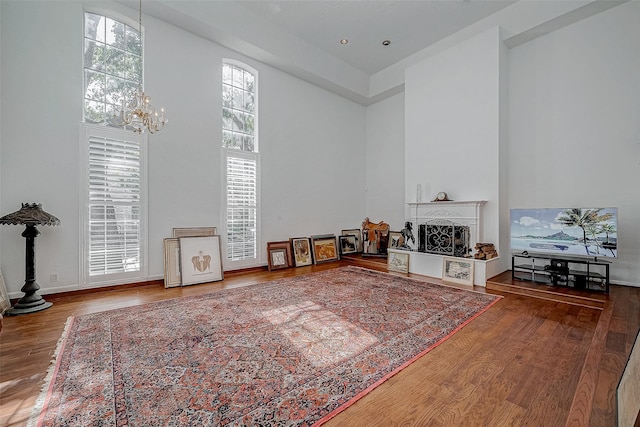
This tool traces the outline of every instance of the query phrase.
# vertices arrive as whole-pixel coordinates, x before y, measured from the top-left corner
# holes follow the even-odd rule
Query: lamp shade
[[[15,212],[6,215],[0,218],[0,224],[13,225],[44,225],[55,226],[60,225],[60,220],[56,217],[44,211],[41,204],[33,203],[32,204],[26,203],[22,203],[21,209]]]

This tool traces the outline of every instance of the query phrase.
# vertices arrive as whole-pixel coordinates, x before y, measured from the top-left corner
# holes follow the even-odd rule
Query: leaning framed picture
[[[352,254],[357,253],[357,239],[355,235],[342,235],[338,237],[339,243],[340,253],[341,255]]]
[[[173,228],[172,233],[172,237],[176,238],[185,237],[191,237],[212,236],[217,234],[216,227],[188,227],[184,228]]]
[[[11,306],[10,298],[8,297],[8,293],[6,287],[2,274],[1,269],[0,271],[0,314],[3,314],[6,310],[10,308]]]
[[[293,265],[292,260],[291,250],[291,246],[289,241],[283,241],[279,242],[267,242],[268,270],[271,271],[277,269],[287,268]]]
[[[164,238],[164,284],[165,288],[176,287],[181,286],[180,261],[180,242],[178,238]]]
[[[318,235],[316,236],[311,236],[312,249],[314,261],[316,264],[339,260],[339,256],[336,241],[336,235]]]
[[[183,237],[179,238],[180,244],[180,261],[181,283],[184,286],[201,283],[223,280],[220,236],[214,236],[190,237]]]
[[[390,249],[397,249],[401,247],[404,243],[404,238],[401,232],[395,231],[391,231],[388,233],[388,237],[387,248]]]
[[[399,251],[389,250],[387,260],[387,267],[388,271],[392,271],[404,273],[409,273],[409,252],[405,251]]]
[[[290,241],[293,251],[293,260],[295,267],[307,266],[313,264],[312,253],[311,248],[310,239],[306,237],[302,237],[298,238],[291,238]]]
[[[363,252],[363,245],[361,231],[361,230],[357,228],[355,229],[345,229],[341,231],[342,236],[343,235],[353,235],[356,237],[357,245],[357,252]]]
[[[474,280],[474,260],[470,258],[448,257],[443,257],[443,264],[442,279],[444,282],[460,284],[473,286]]]

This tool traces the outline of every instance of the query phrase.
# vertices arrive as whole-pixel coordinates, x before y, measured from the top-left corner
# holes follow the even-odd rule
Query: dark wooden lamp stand
[[[27,225],[22,234],[26,239],[25,270],[25,283],[21,290],[25,295],[18,300],[15,305],[5,312],[6,315],[16,315],[37,312],[51,307],[52,303],[45,300],[37,292],[40,288],[36,281],[35,266],[35,238],[41,233],[36,229],[36,225],[60,225],[59,219],[43,211],[40,204],[35,203],[31,204],[23,203],[20,210],[0,218],[0,224]]]

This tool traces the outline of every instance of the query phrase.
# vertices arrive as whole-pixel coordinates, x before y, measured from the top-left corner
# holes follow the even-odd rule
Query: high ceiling
[[[152,16],[355,101],[367,105],[402,91],[406,67],[484,31],[498,27],[506,45],[512,47],[622,3],[627,0],[343,0],[143,0],[142,5],[144,16]],[[136,11],[129,15],[137,16],[139,0],[116,0]],[[340,39],[348,39],[348,44],[341,44]],[[385,40],[391,41],[387,47],[381,43]]]
[[[460,0],[422,1],[390,0],[366,1],[291,1],[242,1],[238,3],[250,12],[279,27],[291,34],[342,60],[365,73],[371,75],[428,46],[510,5],[516,1],[498,0],[468,1]],[[387,47],[381,45],[385,39],[391,42]],[[349,44],[341,45],[340,39],[347,39]]]

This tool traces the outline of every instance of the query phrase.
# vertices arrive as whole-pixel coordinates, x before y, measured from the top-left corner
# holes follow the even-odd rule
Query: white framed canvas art
[[[178,228],[173,228],[172,233],[172,238],[189,237],[212,236],[217,234],[217,230],[216,227],[180,227]]]
[[[180,261],[180,243],[178,238],[164,238],[164,284],[166,288],[181,286]]]
[[[0,272],[0,314],[3,314],[4,312],[5,311],[11,307],[10,298],[9,298],[5,283],[2,274],[1,269]]]
[[[180,244],[180,267],[182,286],[223,280],[220,236],[216,235],[215,236],[193,237],[183,237],[179,238]]]

